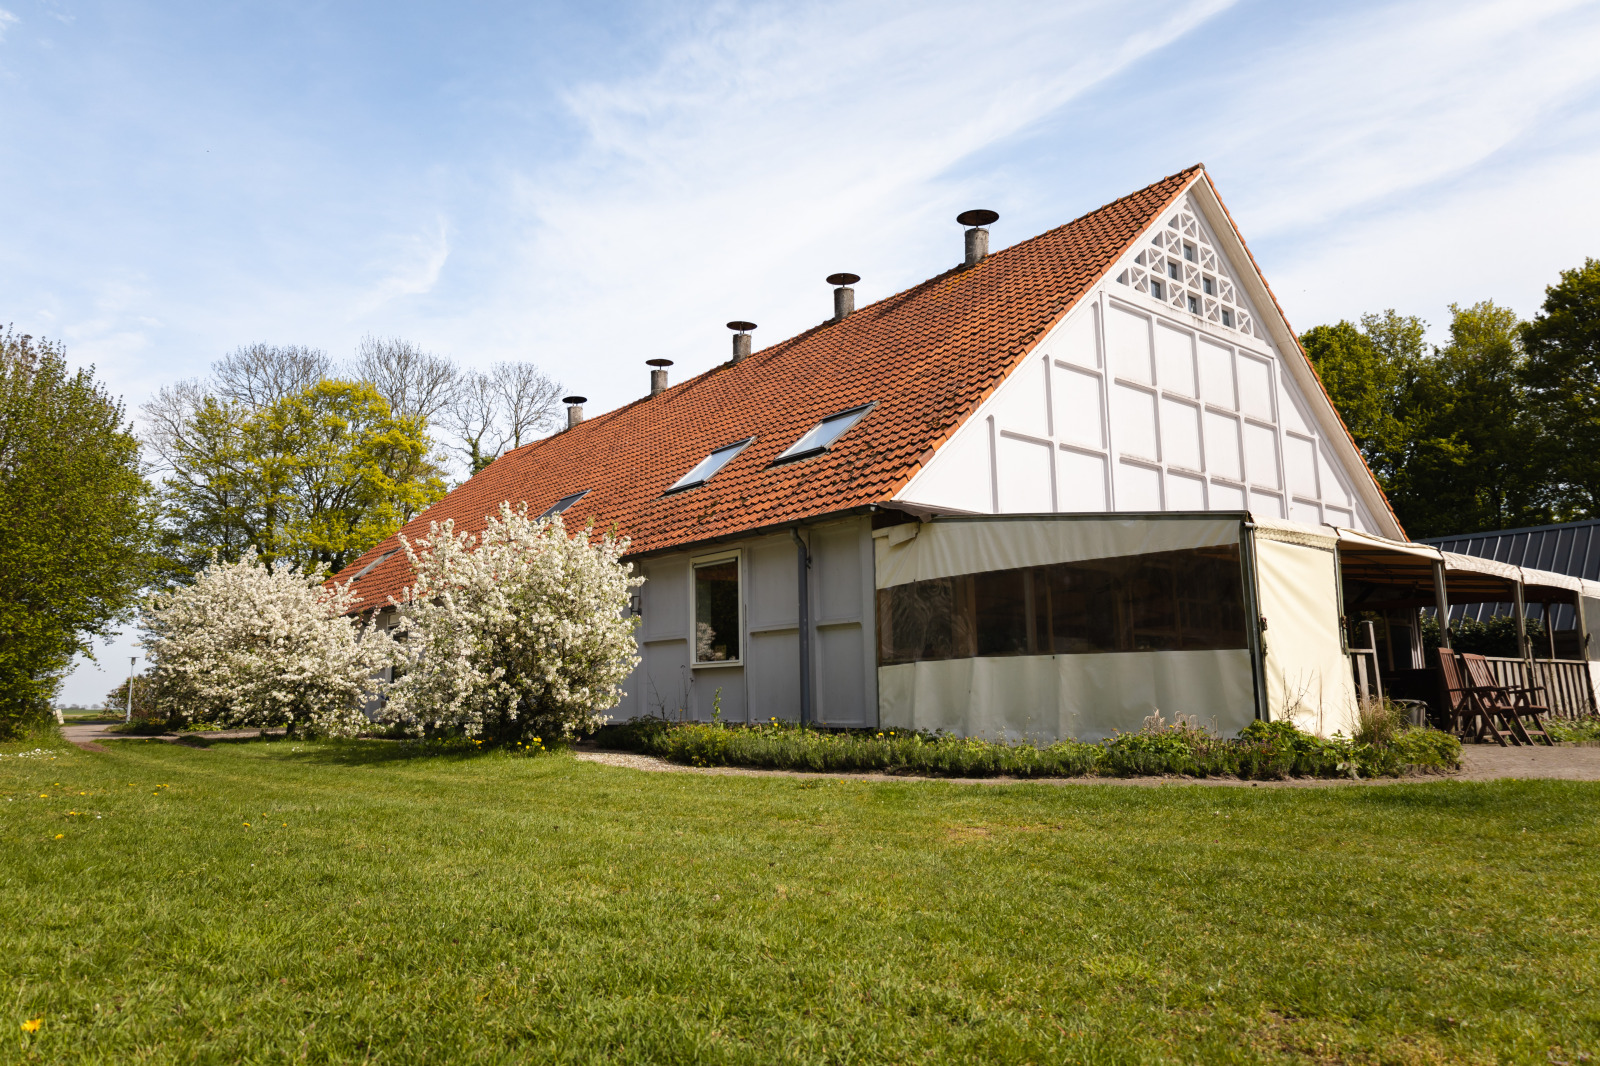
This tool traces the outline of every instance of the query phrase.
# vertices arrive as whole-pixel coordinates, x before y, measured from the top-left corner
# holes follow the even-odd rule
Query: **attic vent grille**
[[[1117,276],[1118,283],[1149,294],[1176,309],[1201,315],[1209,324],[1253,336],[1261,335],[1233,276],[1194,213],[1185,205],[1151,236],[1150,243],[1138,252],[1132,266]],[[1151,286],[1152,278],[1166,281],[1158,288]]]

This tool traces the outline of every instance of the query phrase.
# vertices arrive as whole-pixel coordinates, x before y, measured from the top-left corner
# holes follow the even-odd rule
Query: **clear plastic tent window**
[[[825,450],[861,420],[871,409],[871,404],[827,417],[802,437],[779,457],[779,461],[796,458]]]
[[[694,467],[668,489],[668,492],[678,491],[699,485],[707,481],[718,472],[752,441],[753,437],[714,451]]]

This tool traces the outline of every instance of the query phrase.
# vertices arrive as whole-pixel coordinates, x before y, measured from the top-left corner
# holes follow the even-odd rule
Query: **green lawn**
[[[827,782],[774,777],[651,774],[547,757],[417,755],[394,743],[221,742],[203,751],[158,742],[114,741],[109,755],[64,750],[54,761],[0,757],[0,1060],[74,1062],[433,1061],[796,1062],[1335,1061],[1573,1061],[1600,1053],[1600,785],[1556,782],[1309,788]]]

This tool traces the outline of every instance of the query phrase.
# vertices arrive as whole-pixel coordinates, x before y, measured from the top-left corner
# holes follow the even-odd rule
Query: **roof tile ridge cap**
[[[1204,171],[1203,165],[1198,164],[1129,195],[1135,196],[1155,188],[1163,183],[1188,174],[1157,206],[1144,212],[1142,222],[1133,228],[1129,238],[1104,258],[1103,264],[1082,287],[1075,297],[1067,302],[1056,314],[1029,339],[1017,345],[1003,372],[993,375],[991,379],[955,421],[951,430],[940,435],[908,464],[904,472],[889,484],[885,498],[891,500],[908,484],[939,444],[948,439],[1009,376],[1016,366],[1030,355],[1034,349],[1107,275],[1110,269],[1133,245],[1144,231],[1193,184],[1193,174]],[[1019,242],[1015,249],[1028,242]],[[1112,204],[1129,198],[1125,196]]]
[[[1195,173],[1205,171],[1204,163],[1198,163],[1180,171],[1162,178],[1144,187],[1105,203],[1067,222],[1011,247],[1018,247],[1031,241],[1065,230],[1121,204],[1148,193],[1169,182],[1182,179],[1182,186],[1186,188]]]
[[[1265,276],[1210,175],[1206,172],[1205,177],[1207,185],[1223,212],[1234,235],[1244,250],[1257,277],[1267,292],[1280,319],[1284,324],[1294,342],[1295,348],[1312,372],[1313,377],[1351,445],[1360,456],[1361,450],[1337,406],[1333,401],[1316,369]],[[1377,486],[1386,508],[1395,522],[1397,528],[1409,539],[1403,524],[1398,517],[1387,494],[1362,455],[1363,464],[1367,466],[1369,476]]]

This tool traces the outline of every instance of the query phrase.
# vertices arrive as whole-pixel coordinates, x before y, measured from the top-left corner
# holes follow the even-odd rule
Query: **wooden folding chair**
[[[1481,741],[1488,738],[1508,747],[1506,736],[1483,711],[1458,653],[1441,647],[1438,651],[1441,685],[1448,729],[1460,738]]]
[[[1462,654],[1470,689],[1486,718],[1499,718],[1515,742],[1531,745],[1537,741],[1553,746],[1541,717],[1550,712],[1544,702],[1534,703],[1534,693],[1542,702],[1545,689],[1541,686],[1505,686],[1496,681],[1485,656],[1473,654]]]

